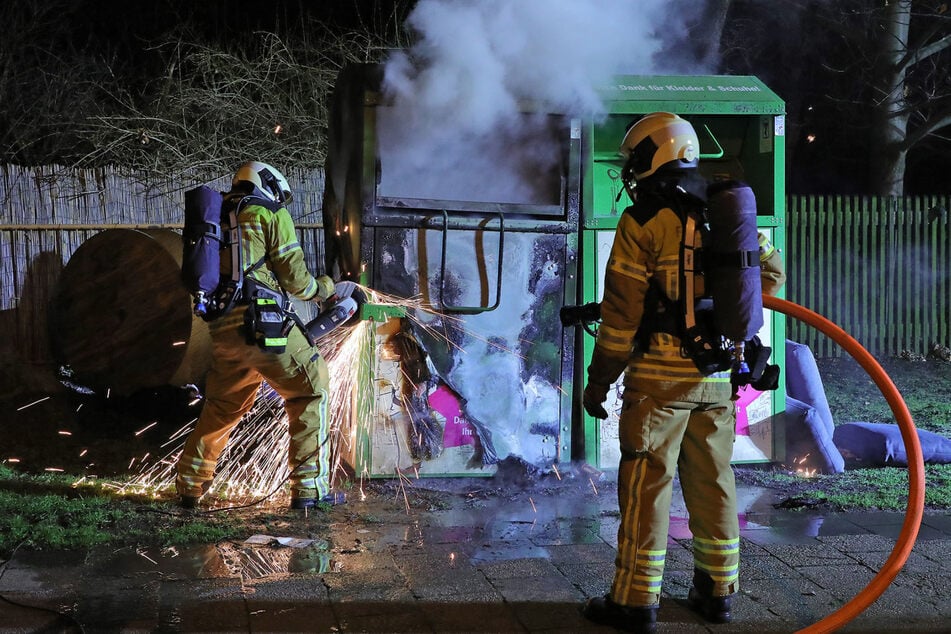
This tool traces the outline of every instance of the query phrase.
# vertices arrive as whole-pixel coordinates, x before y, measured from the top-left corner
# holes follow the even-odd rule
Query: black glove
[[[582,402],[584,410],[591,416],[598,419],[608,419],[608,412],[603,408],[603,403],[606,399],[608,387],[589,383],[584,389]]]
[[[750,383],[753,388],[760,391],[767,391],[776,390],[778,387],[780,373],[780,369],[778,365],[766,365],[761,377],[757,380]]]

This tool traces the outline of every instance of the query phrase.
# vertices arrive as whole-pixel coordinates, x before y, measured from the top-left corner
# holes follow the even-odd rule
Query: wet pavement
[[[316,540],[289,546],[234,541],[178,548],[101,548],[86,552],[58,553],[19,551],[0,567],[0,632],[611,632],[585,621],[577,610],[586,598],[605,594],[612,578],[617,529],[616,490],[610,473],[604,479],[572,482],[504,495],[479,495],[480,481],[419,480],[410,486],[436,490],[440,503],[395,513],[377,513],[374,496],[331,510],[322,520],[326,535],[271,535]],[[681,497],[675,496],[658,632],[792,632],[812,625],[844,605],[869,583],[890,555],[904,520],[903,514],[880,512],[846,513],[775,508],[777,491],[740,486],[741,532],[741,590],[735,600],[733,624],[707,625],[684,605],[692,574],[690,534]],[[906,565],[876,602],[840,630],[847,632],[951,632],[951,517],[946,513],[928,512]]]

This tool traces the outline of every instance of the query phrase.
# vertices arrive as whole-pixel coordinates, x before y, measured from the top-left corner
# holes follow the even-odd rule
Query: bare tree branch
[[[392,47],[404,43],[403,22],[413,2],[405,0],[386,12],[375,6],[359,18],[365,29],[343,31],[337,25],[321,22],[298,6],[278,8],[278,28],[214,40],[200,34],[183,14],[170,35],[154,40],[143,49],[153,74],[133,76],[120,57],[92,59],[71,41],[70,11],[80,11],[71,0],[26,0],[0,4],[0,16],[11,31],[0,42],[0,95],[7,107],[0,115],[0,160],[26,164],[57,162],[68,167],[112,164],[141,170],[167,172],[199,168],[217,174],[229,172],[238,163],[249,158],[273,161],[285,166],[314,167],[324,164],[329,99],[339,70],[348,63],[381,61]],[[49,47],[51,37],[66,44]],[[188,14],[189,7],[184,4],[178,8]],[[355,7],[368,6],[353,0]]]
[[[925,138],[939,130],[951,126],[951,111],[945,111],[945,113],[931,118],[923,124],[918,126],[911,132],[907,134],[901,145],[903,149],[907,150],[913,147]]]

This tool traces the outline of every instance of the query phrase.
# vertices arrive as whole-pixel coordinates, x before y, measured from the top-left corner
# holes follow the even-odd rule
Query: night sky
[[[335,32],[372,29],[393,33],[413,6],[415,0],[281,0],[266,2],[243,0],[159,0],[151,2],[132,2],[116,0],[52,0],[32,2],[24,0],[6,5],[39,6],[59,20],[49,39],[49,51],[68,60],[79,52],[88,58],[105,60],[132,92],[137,92],[152,79],[167,71],[166,60],[154,47],[177,37],[212,45],[239,40],[258,30],[280,33],[312,32],[315,21]],[[865,163],[868,151],[863,138],[871,124],[861,116],[845,113],[833,105],[855,97],[847,94],[823,101],[824,95],[850,77],[828,71],[843,65],[832,57],[837,41],[816,39],[822,30],[807,22],[782,22],[779,9],[792,3],[735,2],[730,24],[738,25],[739,40],[762,51],[745,51],[742,62],[734,50],[724,58],[725,73],[756,74],[786,101],[790,134],[817,134],[818,141],[812,144],[789,142],[788,183],[791,193],[862,193],[867,191]],[[933,135],[909,152],[906,193],[951,193],[951,144],[946,135]],[[14,21],[7,24],[14,33],[23,29]],[[867,97],[860,95],[854,101],[868,103]],[[789,27],[778,28],[780,21]]]

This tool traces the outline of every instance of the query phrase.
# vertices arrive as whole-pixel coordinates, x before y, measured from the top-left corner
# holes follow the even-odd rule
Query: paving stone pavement
[[[606,593],[612,576],[618,519],[614,489],[609,484],[594,492],[581,486],[548,489],[484,504],[453,504],[391,516],[384,521],[330,523],[329,548],[298,548],[230,542],[174,548],[99,548],[86,552],[18,551],[0,567],[0,632],[609,632],[582,619],[578,607],[588,598]],[[777,510],[768,491],[741,486],[741,589],[734,602],[734,623],[707,625],[684,605],[693,569],[689,530],[681,498],[675,499],[658,632],[794,632],[813,625],[847,603],[870,582],[890,555],[905,517],[901,513],[842,513]],[[951,632],[951,520],[947,513],[928,513],[924,517],[915,547],[900,573],[875,603],[840,629],[844,632]],[[347,513],[373,517],[369,502],[350,502]]]

